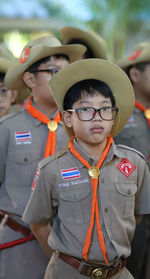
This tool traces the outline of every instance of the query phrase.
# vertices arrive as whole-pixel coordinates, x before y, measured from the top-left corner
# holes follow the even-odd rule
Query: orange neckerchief
[[[139,109],[144,112],[144,114],[147,120],[149,126],[150,128],[150,108],[147,108],[141,104],[139,102],[135,101],[135,107]]]
[[[96,166],[92,167],[89,164],[77,151],[74,146],[73,143],[74,138],[69,142],[69,146],[68,147],[72,153],[82,164],[88,168],[89,174],[91,177],[92,193],[92,199],[91,212],[90,223],[86,237],[82,253],[83,258],[87,261],[87,256],[89,248],[90,247],[92,234],[94,222],[94,214],[96,218],[96,222],[98,238],[102,253],[105,261],[108,266],[109,264],[107,258],[107,253],[101,228],[100,221],[99,210],[98,203],[97,192],[98,182],[99,170],[107,155],[113,140],[111,136],[108,136],[108,138],[107,145],[98,162]],[[90,171],[94,169],[92,168],[95,168],[96,172],[98,171],[98,173],[96,175],[96,177],[92,177],[90,174]]]
[[[35,118],[39,120],[43,123],[47,124],[49,131],[49,132],[45,149],[44,159],[45,158],[51,155],[55,154],[56,140],[56,134],[55,130],[57,129],[57,123],[59,123],[61,119],[60,114],[60,112],[57,113],[54,119],[55,120],[50,120],[47,116],[42,113],[33,106],[31,100],[32,97],[30,96],[27,103],[26,108],[27,111]]]

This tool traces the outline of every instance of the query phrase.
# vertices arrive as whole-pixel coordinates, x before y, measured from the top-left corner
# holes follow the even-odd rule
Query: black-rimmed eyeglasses
[[[51,73],[52,77],[53,76],[61,70],[62,69],[39,69],[35,70],[31,71],[33,70],[29,70],[30,74],[31,73],[44,72]]]
[[[88,121],[93,120],[97,112],[99,113],[100,117],[104,120],[109,121],[114,120],[119,110],[118,108],[109,106],[105,106],[107,107],[102,107],[98,109],[96,109],[92,107],[83,107],[75,109],[69,109],[66,111],[71,112],[75,112],[77,115],[79,119],[79,120],[84,121]]]

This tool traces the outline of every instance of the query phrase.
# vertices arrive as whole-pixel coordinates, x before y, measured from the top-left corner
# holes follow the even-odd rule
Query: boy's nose
[[[98,121],[103,119],[101,117],[99,111],[96,111],[95,115],[93,120],[98,120]]]

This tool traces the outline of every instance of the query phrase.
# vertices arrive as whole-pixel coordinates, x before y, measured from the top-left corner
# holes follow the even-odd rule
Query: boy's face
[[[35,73],[36,74],[27,72],[23,74],[25,78],[24,80],[27,85],[31,88],[32,93],[34,102],[38,107],[44,109],[46,106],[46,108],[56,106],[56,104],[50,90],[49,85],[49,81],[52,77],[52,76],[65,67],[70,63],[64,58],[56,58],[53,56],[51,56],[49,61],[45,63],[40,64],[40,65],[37,70],[39,71],[39,72]],[[53,73],[51,72],[46,71],[47,70],[53,70]],[[41,70],[46,70],[44,71],[40,71]]]
[[[16,97],[16,92],[11,90],[8,90],[2,81],[1,83],[0,81],[0,117],[4,116],[4,115],[8,114],[8,112],[10,108],[12,103],[15,101]]]
[[[68,113],[70,112],[65,111],[63,115],[66,126],[71,128],[72,127],[74,131],[76,137],[79,142],[82,146],[82,143],[88,145],[88,146],[99,145],[106,142],[107,140],[107,135],[110,134],[114,120],[107,121],[102,119],[98,111],[96,113],[93,119],[89,121],[81,121],[78,116],[76,112]],[[83,95],[80,100],[79,100],[73,105],[72,109],[83,108],[89,108],[89,107],[97,109],[104,107],[112,107],[111,101],[110,98],[105,98],[104,96],[97,93],[93,96],[89,96]],[[83,120],[83,115],[81,117]],[[105,116],[105,111],[104,114]],[[106,109],[107,112],[107,108]]]
[[[148,98],[150,98],[150,64],[149,64],[145,67],[144,71],[140,71],[140,70],[134,67],[130,70],[131,72],[131,80],[132,78],[134,88],[137,93],[139,92],[140,96]]]

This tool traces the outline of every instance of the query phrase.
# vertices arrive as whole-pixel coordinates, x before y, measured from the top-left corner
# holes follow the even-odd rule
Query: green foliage
[[[103,36],[107,43],[108,47],[108,54],[111,59],[117,59],[121,57],[121,56],[125,54],[125,49],[131,48],[137,42],[141,40],[147,40],[147,36],[149,36],[150,30],[150,21],[149,17],[150,11],[150,1],[148,0],[140,1],[142,0],[85,0],[85,4],[91,12],[91,20],[87,22],[88,26]]]

